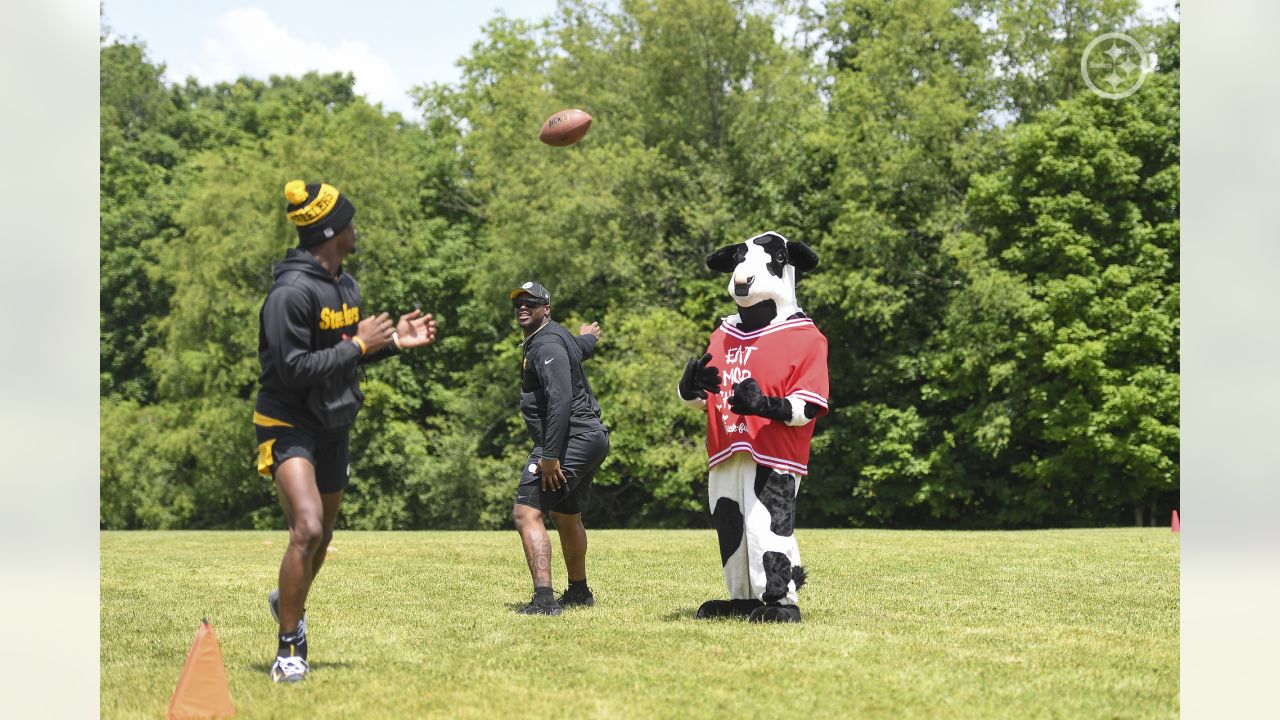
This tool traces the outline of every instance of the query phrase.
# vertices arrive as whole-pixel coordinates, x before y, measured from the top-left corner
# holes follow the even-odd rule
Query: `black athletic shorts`
[[[318,435],[280,421],[255,413],[254,422],[258,448],[257,470],[263,477],[273,477],[276,469],[286,460],[296,457],[303,457],[310,461],[315,470],[317,488],[322,495],[344,490],[349,482],[349,429],[333,435]]]
[[[536,508],[542,511],[575,514],[583,512],[589,499],[594,476],[606,457],[610,448],[608,430],[595,430],[569,438],[565,455],[561,460],[561,468],[569,482],[558,490],[543,492],[540,477],[537,473],[537,462],[542,458],[542,447],[535,447],[525,464],[515,498],[515,503]]]

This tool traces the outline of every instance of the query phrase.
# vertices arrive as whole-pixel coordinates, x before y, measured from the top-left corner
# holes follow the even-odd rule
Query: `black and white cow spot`
[[[737,502],[726,497],[721,497],[717,502],[712,514],[713,524],[717,532],[723,567],[742,543],[744,529],[743,514],[740,506]]]
[[[754,243],[763,247],[770,258],[766,266],[770,273],[779,278],[783,277],[784,269],[788,262],[788,256],[785,239],[778,235],[770,233],[754,239]]]
[[[768,509],[770,516],[770,528],[773,533],[781,537],[789,537],[794,533],[795,519],[796,478],[789,474],[781,474],[767,467],[759,466],[756,470],[754,488],[757,498]]]
[[[765,602],[775,602],[785,597],[788,591],[788,585],[792,579],[792,566],[790,561],[784,553],[772,551],[766,551],[763,556],[763,563],[766,579],[766,586],[762,598]]]

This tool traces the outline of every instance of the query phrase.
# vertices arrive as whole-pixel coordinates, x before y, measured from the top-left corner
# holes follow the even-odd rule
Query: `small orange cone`
[[[1172,514],[1171,531],[1174,533],[1180,533],[1180,524],[1178,512],[1177,510],[1173,510]]]
[[[231,698],[223,658],[217,637],[206,618],[198,629],[168,708],[168,719],[173,720],[185,720],[198,718],[227,717],[234,715],[235,711]]]

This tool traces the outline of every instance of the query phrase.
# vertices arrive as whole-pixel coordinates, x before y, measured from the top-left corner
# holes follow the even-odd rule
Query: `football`
[[[565,109],[550,116],[543,125],[538,140],[548,145],[560,147],[572,145],[580,140],[588,131],[592,122],[592,116],[585,112],[577,109]]]

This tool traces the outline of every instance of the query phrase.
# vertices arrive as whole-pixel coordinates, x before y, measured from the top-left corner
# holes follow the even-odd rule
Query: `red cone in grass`
[[[1174,533],[1180,533],[1180,524],[1178,512],[1177,510],[1173,510],[1172,514],[1171,531]]]
[[[204,619],[196,634],[168,708],[168,719],[173,720],[185,720],[198,718],[229,717],[235,713],[219,643],[212,626]]]

